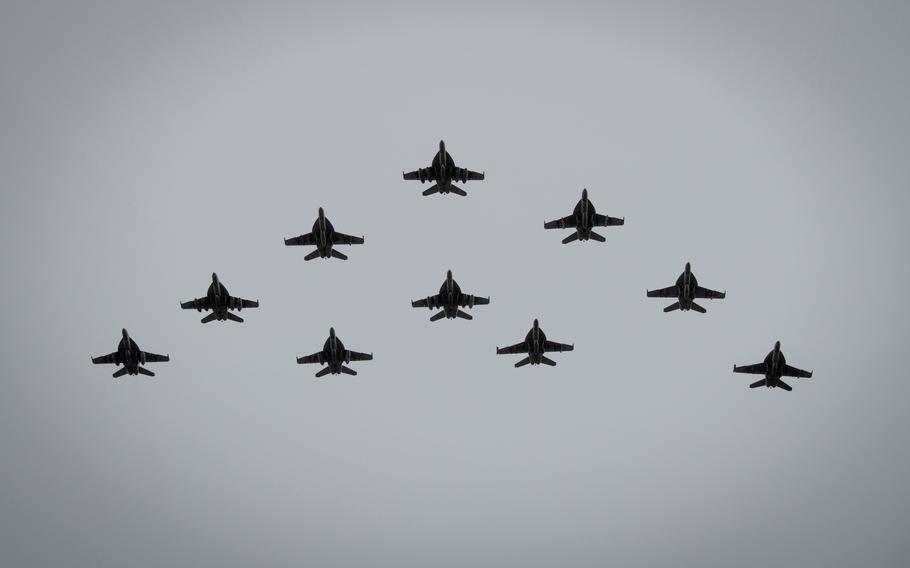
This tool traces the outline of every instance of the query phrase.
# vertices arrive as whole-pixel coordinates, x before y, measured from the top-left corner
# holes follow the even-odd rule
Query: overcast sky
[[[8,2],[0,10],[0,248],[3,262],[0,427],[0,565],[13,567],[292,566],[338,567],[479,566],[904,567],[910,564],[910,387],[907,376],[910,180],[910,8],[900,3],[524,3],[404,2],[335,4]],[[401,171],[428,166],[441,138],[457,164],[486,173],[486,181],[465,183],[469,196],[420,196],[421,184],[402,181]],[[178,302],[203,295],[214,270],[233,294],[262,301],[241,323],[199,324],[200,313],[178,310]],[[342,248],[351,260],[302,261],[307,250],[282,246],[282,239],[308,232],[321,205],[338,231],[366,237],[366,245]],[[559,243],[568,232],[542,230],[543,221],[569,215],[585,186],[598,212],[627,219],[625,226],[603,229],[607,242]],[[435,293],[450,268],[464,291],[493,298],[465,320],[435,322],[408,302]],[[662,313],[668,301],[645,298],[645,290],[673,284],[688,260],[702,285],[729,292],[725,301],[705,301],[708,313]],[[760,362],[778,338],[790,363],[816,372],[811,380],[792,380],[794,391],[746,388],[755,377],[732,374],[732,365]],[[360,375],[314,379],[318,367],[295,365],[295,357],[320,350],[331,325],[350,349],[375,353],[375,361],[354,364]],[[124,326],[143,350],[171,354],[171,362],[151,365],[158,377],[110,378],[115,368],[90,365],[90,357],[113,352]],[[550,339],[575,344],[575,352],[553,355],[559,366],[512,368],[517,356],[495,356],[495,347],[521,341],[536,316]]]

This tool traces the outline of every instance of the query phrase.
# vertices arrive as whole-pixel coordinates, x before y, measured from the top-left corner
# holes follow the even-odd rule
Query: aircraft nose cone
[[[318,211],[319,217],[324,216],[324,209],[321,207],[319,207]]]
[[[447,273],[447,278],[451,279],[453,275],[452,271],[450,270],[448,270]]]
[[[690,271],[691,267],[690,262],[687,262],[685,266],[686,271]]]
[[[775,350],[778,351],[779,351],[781,346],[781,343],[778,339],[775,344]]]
[[[335,331],[333,327],[330,327],[330,336],[335,336]]]
[[[124,339],[128,338],[128,332],[124,327],[122,330],[122,335]]]
[[[587,188],[583,189],[582,196],[583,199],[587,199],[588,195]]]

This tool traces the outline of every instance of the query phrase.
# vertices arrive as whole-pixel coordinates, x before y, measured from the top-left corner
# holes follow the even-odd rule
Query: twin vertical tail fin
[[[668,306],[663,309],[664,312],[669,312],[680,309],[680,305],[679,302],[675,302],[675,303]]]

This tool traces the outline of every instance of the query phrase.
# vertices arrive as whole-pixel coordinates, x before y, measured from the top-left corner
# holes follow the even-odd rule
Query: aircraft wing
[[[207,310],[211,309],[211,305],[207,297],[204,297],[180,303],[182,309],[188,309]]]
[[[312,246],[316,245],[315,238],[312,232],[296,237],[288,238],[284,240],[286,246]]]
[[[666,298],[678,298],[679,294],[676,285],[665,288],[656,290],[647,291],[646,293],[647,297]]]
[[[113,352],[113,353],[106,355],[92,358],[92,363],[97,364],[112,364],[119,365],[120,361],[118,352]]]
[[[147,362],[169,362],[169,355],[161,355],[148,352],[143,352],[145,361]]]
[[[758,364],[739,366],[734,365],[734,372],[738,373],[761,374],[765,374],[768,366],[764,363],[756,363]]]
[[[528,349],[527,342],[523,341],[514,345],[502,348],[497,347],[497,354],[513,354],[528,353]]]
[[[721,299],[725,298],[725,292],[719,292],[699,286],[697,286],[695,292],[695,298],[717,299]]]
[[[324,363],[322,351],[309,355],[301,357],[297,357],[297,364],[318,364]]]
[[[422,169],[404,173],[403,171],[403,180],[409,180],[432,181],[436,181],[436,172],[434,168],[422,168]],[[420,177],[422,173],[423,177]]]
[[[346,361],[365,361],[373,359],[373,355],[354,351],[346,350],[345,357]]]
[[[812,372],[803,370],[789,365],[785,365],[783,369],[783,375],[785,376],[803,378],[812,378]]]
[[[423,307],[434,309],[442,306],[442,300],[439,295],[434,295],[420,300],[412,301],[412,307],[418,308]]]
[[[474,305],[485,305],[489,304],[490,300],[489,298],[480,297],[471,295],[462,294],[460,299],[459,306],[464,307]]]
[[[259,304],[258,300],[256,301],[230,296],[230,306],[235,309],[248,308],[258,308]]]
[[[594,226],[611,226],[624,225],[624,219],[612,217],[595,213],[594,218]]]
[[[545,222],[544,227],[546,229],[553,229],[576,228],[577,226],[575,215],[571,215],[566,217],[559,219],[551,221]]]
[[[347,245],[364,244],[364,238],[352,236],[337,232],[333,232],[333,244],[340,245]]]
[[[574,350],[574,346],[572,345],[555,342],[548,340],[544,342],[543,347],[544,352],[557,352],[570,351]]]
[[[470,180],[484,180],[485,176],[484,173],[472,171],[465,168],[456,167],[454,171],[452,176],[453,180],[460,180],[463,182]]]

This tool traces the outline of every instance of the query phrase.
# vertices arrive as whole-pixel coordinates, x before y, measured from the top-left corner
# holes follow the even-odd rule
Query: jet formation
[[[317,248],[305,256],[303,260],[308,261],[318,258],[335,258],[343,260],[349,259],[346,255],[334,249],[334,245],[355,245],[364,244],[364,237],[358,237],[345,234],[335,231],[334,227],[325,215],[324,210],[321,206],[318,210],[318,215],[311,232],[300,236],[284,239],[285,246],[313,246]]]
[[[572,214],[566,217],[544,223],[544,229],[576,229],[573,233],[562,240],[562,244],[567,244],[576,240],[585,241],[592,239],[603,242],[607,239],[592,229],[597,227],[619,226],[624,225],[624,218],[616,218],[596,213],[594,205],[588,198],[587,189],[583,189],[581,198],[577,204]]]
[[[768,353],[763,362],[751,365],[738,366],[734,364],[733,372],[764,375],[765,378],[750,384],[750,388],[765,386],[769,388],[781,388],[787,391],[791,391],[792,387],[783,381],[781,377],[811,378],[813,373],[788,365],[781,349],[781,343],[777,340],[772,351]]]
[[[438,149],[429,167],[403,173],[403,180],[418,180],[422,183],[433,182],[422,194],[428,196],[436,193],[466,196],[467,192],[456,184],[485,179],[485,173],[457,166],[446,148],[444,141],[440,140]],[[603,242],[607,239],[594,228],[624,225],[624,219],[597,213],[594,205],[589,198],[587,189],[583,189],[581,196],[571,215],[543,223],[545,229],[572,229],[571,233],[562,240],[562,244],[591,240]],[[316,248],[304,256],[305,261],[321,258],[349,259],[335,246],[364,244],[365,238],[337,232],[321,206],[310,233],[284,239],[285,246],[311,246]],[[259,307],[259,301],[232,296],[214,272],[205,296],[180,303],[181,308],[212,312],[200,320],[204,324],[217,321],[244,322],[242,318],[232,312]],[[490,303],[490,298],[463,293],[449,269],[438,293],[420,300],[411,300],[412,307],[438,310],[429,319],[434,322],[443,318],[472,320],[473,316],[462,309]],[[688,262],[674,285],[656,290],[645,290],[648,298],[673,298],[675,302],[664,308],[664,312],[694,310],[703,314],[707,310],[695,301],[701,299],[724,299],[727,294],[700,286]],[[297,359],[298,364],[319,364],[326,367],[315,373],[316,378],[331,374],[357,375],[356,371],[347,366],[350,362],[372,360],[374,355],[348,350],[336,335],[334,328],[330,328],[329,335],[321,351]],[[108,355],[92,358],[92,363],[124,365],[112,375],[119,378],[125,374],[155,376],[153,372],[145,368],[146,363],[169,361],[169,356],[142,351],[124,328],[116,351]],[[497,354],[525,354],[514,366],[557,364],[545,354],[575,350],[573,345],[549,341],[535,318],[524,340],[514,345],[496,349]],[[763,379],[751,384],[750,389],[761,386],[793,390],[781,377],[811,378],[813,373],[788,365],[778,342],[762,363],[743,366],[734,365],[734,372],[765,375]]]
[[[444,317],[449,319],[460,318],[468,320],[474,319],[471,315],[458,308],[472,308],[476,305],[488,305],[491,299],[463,293],[453,277],[452,271],[448,269],[446,279],[441,286],[438,294],[424,299],[411,302],[412,307],[417,308],[442,309],[431,317],[429,321],[437,321]]]
[[[439,149],[429,168],[421,168],[411,172],[403,173],[403,180],[418,180],[422,183],[437,182],[422,192],[425,197],[435,193],[445,194],[452,193],[463,196],[467,196],[467,192],[452,183],[458,181],[465,183],[470,180],[484,180],[485,173],[472,171],[466,168],[457,167],[451,156],[446,150],[444,141],[440,140]]]
[[[374,359],[372,353],[368,354],[347,350],[341,340],[336,336],[334,328],[330,328],[329,336],[324,345],[322,350],[313,354],[297,358],[297,364],[319,364],[328,366],[315,374],[317,378],[330,374],[341,374],[356,375],[358,373],[344,364],[354,361],[365,361]]]
[[[143,351],[139,348],[137,344],[129,335],[127,329],[122,329],[122,337],[116,351],[107,355],[92,358],[92,364],[106,364],[123,365],[123,367],[112,374],[115,379],[127,374],[134,375],[142,374],[148,376],[155,376],[154,372],[143,367],[148,363],[169,361],[169,355],[160,355]]]
[[[227,289],[219,280],[217,273],[212,273],[212,280],[205,297],[195,299],[180,303],[181,309],[194,309],[199,312],[211,310],[213,312],[201,319],[201,323],[205,324],[216,320],[221,321],[229,320],[241,323],[245,320],[231,312],[231,310],[239,311],[245,308],[259,308],[259,301],[248,300],[230,295]]]
[[[687,262],[683,272],[678,278],[675,285],[660,289],[646,292],[646,297],[657,298],[677,298],[676,302],[664,308],[664,312],[679,310],[687,311],[691,309],[705,314],[706,309],[695,302],[695,299],[724,299],[726,292],[719,292],[699,286],[697,280],[691,270],[691,264]]]
[[[496,354],[528,354],[525,358],[515,363],[515,367],[521,367],[528,364],[537,365],[542,363],[551,366],[555,366],[556,362],[546,357],[544,353],[570,351],[574,350],[574,345],[572,345],[549,341],[539,325],[538,319],[534,319],[531,330],[527,334],[525,340],[514,345],[502,348],[497,347]]]

